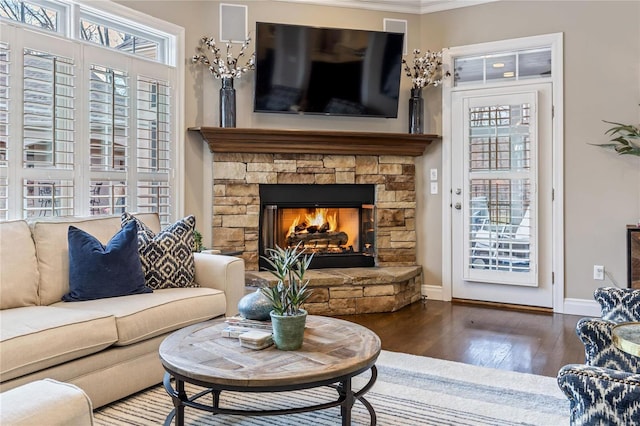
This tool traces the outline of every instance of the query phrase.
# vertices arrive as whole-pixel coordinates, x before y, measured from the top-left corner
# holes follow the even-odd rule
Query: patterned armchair
[[[561,368],[558,374],[559,387],[569,399],[571,408],[570,417],[571,425],[605,426],[612,425],[640,425],[640,375],[611,369],[574,364],[570,364]]]
[[[601,305],[601,318],[618,323],[623,322],[640,321],[640,290],[634,289],[610,287],[603,287],[595,290],[594,295],[594,299]]]
[[[560,388],[570,400],[572,425],[621,425],[640,424],[640,357],[636,357],[619,350],[612,343],[612,329],[619,322],[640,321],[640,290],[624,289],[603,286],[594,292],[594,297],[601,307],[602,318],[582,318],[576,326],[576,333],[585,346],[585,365],[574,364],[565,366],[558,373],[558,383]]]

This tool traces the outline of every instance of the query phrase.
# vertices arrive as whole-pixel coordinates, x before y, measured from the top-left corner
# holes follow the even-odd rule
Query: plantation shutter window
[[[25,49],[24,54],[23,77],[23,156],[24,166],[28,168],[51,167],[63,169],[72,169],[74,165],[74,69],[73,60],[48,53]]]
[[[174,62],[180,28],[157,20],[151,24],[140,15],[122,16],[122,10],[105,4],[89,6],[67,0],[37,0],[29,1],[7,0],[0,9],[1,30],[0,35],[0,220],[50,216],[89,215],[113,215],[128,211],[158,212],[163,225],[171,223],[175,215],[175,151],[181,138],[173,134],[176,100],[170,95],[178,74]]]
[[[21,79],[21,90],[13,92],[10,97],[11,111],[18,110],[11,122],[22,127],[18,129],[10,128],[10,160],[9,201],[16,203],[10,205],[9,213],[18,208],[22,210],[22,217],[64,216],[77,214],[75,201],[78,167],[76,126],[77,90],[77,60],[80,50],[69,41],[60,40],[54,35],[40,33],[34,30],[25,30],[21,35],[23,46],[14,52],[14,60],[19,61],[19,65],[12,75]],[[11,176],[15,176],[16,180],[11,182]]]
[[[137,192],[137,212],[156,212],[160,215],[161,223],[166,224],[170,223],[170,189],[169,185],[170,177],[171,130],[170,125],[170,88],[168,82],[139,76],[137,91],[137,172],[138,179]]]
[[[127,167],[128,150],[129,88],[129,79],[125,72],[97,65],[92,65],[90,71],[90,104],[89,109],[91,170],[118,170],[125,171]]]
[[[0,220],[8,220],[8,178],[7,180],[8,158],[9,130],[9,98],[10,94],[9,75],[10,64],[9,57],[9,44],[0,42]]]

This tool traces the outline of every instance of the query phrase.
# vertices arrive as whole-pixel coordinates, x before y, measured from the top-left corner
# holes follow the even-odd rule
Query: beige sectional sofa
[[[191,324],[224,315],[236,315],[238,301],[244,294],[244,261],[238,257],[195,253],[195,280],[199,287],[155,290],[151,293],[76,302],[62,302],[61,297],[69,291],[69,268],[67,237],[68,226],[72,225],[89,233],[105,244],[121,227],[119,217],[1,222],[0,228],[0,390],[4,391],[32,381],[47,378],[74,384],[86,392],[96,408],[161,382],[163,371],[157,352],[161,342],[170,332]],[[156,214],[137,215],[154,232],[160,231],[160,223]]]

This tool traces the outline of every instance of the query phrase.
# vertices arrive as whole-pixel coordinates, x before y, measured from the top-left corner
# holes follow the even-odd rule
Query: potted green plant
[[[620,155],[626,154],[631,155],[640,156],[640,128],[636,127],[636,126],[613,122],[603,121],[606,123],[616,125],[605,132],[605,134],[612,136],[611,143],[601,144],[597,144],[595,145],[608,148],[612,148]]]
[[[261,289],[263,293],[270,301],[273,309],[270,313],[272,323],[274,343],[279,350],[296,350],[302,346],[307,313],[301,306],[308,298],[312,292],[308,287],[309,280],[305,280],[305,274],[310,265],[313,255],[305,255],[300,243],[294,247],[281,248],[277,246],[266,250],[268,256],[263,256],[271,268],[270,272],[278,279],[277,283],[272,286],[266,286]]]
[[[193,252],[200,252],[205,249],[203,245],[203,239],[202,235],[198,230],[194,230],[193,232],[194,240],[194,245],[192,249]]]

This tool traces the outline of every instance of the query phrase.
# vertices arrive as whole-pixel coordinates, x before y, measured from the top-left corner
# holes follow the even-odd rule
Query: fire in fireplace
[[[260,195],[261,209],[259,255],[264,256],[267,248],[282,247],[292,247],[299,244],[309,253],[315,253],[311,268],[374,266],[375,244],[375,211],[374,206],[375,190],[373,185],[305,185],[288,184],[284,185],[260,185]],[[260,265],[263,269],[269,266],[261,256]]]

